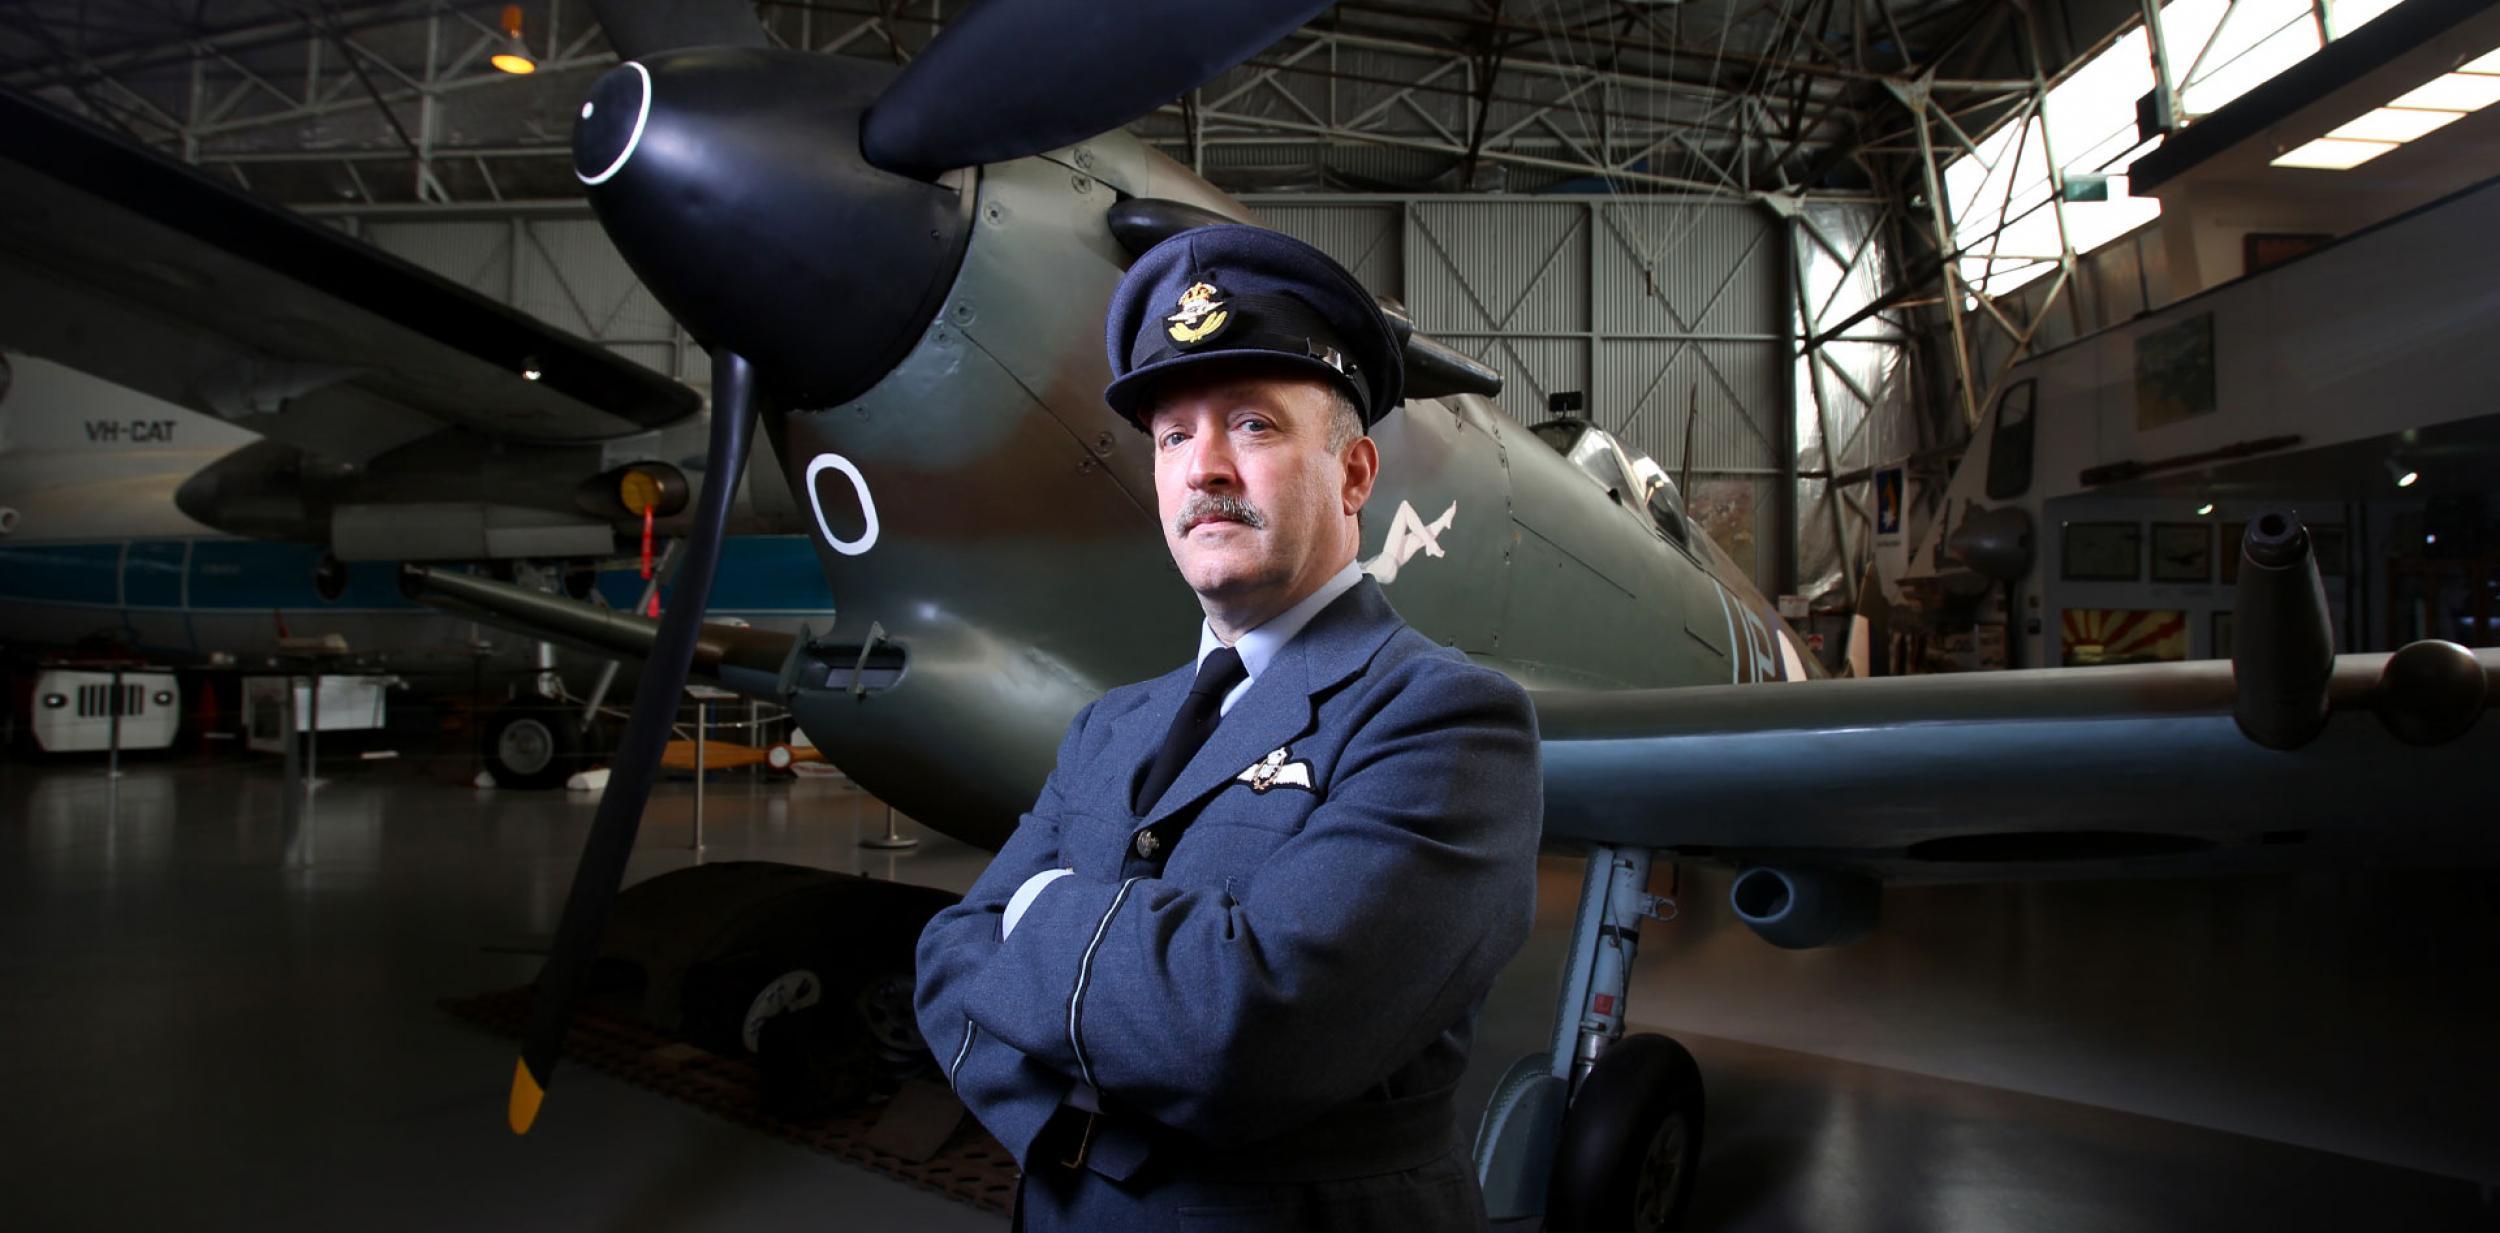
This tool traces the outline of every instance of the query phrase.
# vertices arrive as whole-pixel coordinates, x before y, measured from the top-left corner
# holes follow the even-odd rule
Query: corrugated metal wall
[[[348,222],[350,229],[385,250],[459,282],[495,300],[515,305],[558,327],[602,343],[636,361],[697,386],[708,385],[709,368],[676,323],[640,283],[594,219],[583,217],[538,218],[515,217],[498,219],[375,219]]]
[[[1790,414],[1789,369],[1793,352],[1782,225],[1758,205],[1718,200],[1453,196],[1312,198],[1301,194],[1245,197],[1270,225],[1314,244],[1349,266],[1369,288],[1404,301],[1421,329],[1504,373],[1503,405],[1525,423],[1544,419],[1552,396],[1577,392],[1590,418],[1674,473],[1684,469],[1688,418],[1694,507],[1735,559],[1769,590],[1776,578],[1780,545],[1791,529],[1779,526],[1782,420]]]

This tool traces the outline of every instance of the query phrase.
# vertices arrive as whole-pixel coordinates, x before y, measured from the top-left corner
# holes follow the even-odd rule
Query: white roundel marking
[[[828,453],[819,455],[808,464],[803,481],[818,525],[826,540],[838,553],[854,556],[864,554],[873,547],[879,535],[880,526],[867,481],[855,465],[840,455]],[[857,539],[847,541],[834,534],[827,523],[817,485],[819,477],[827,469],[837,470],[847,477],[855,489],[865,519],[865,528]]]
[[[639,109],[627,142],[611,164],[595,176],[583,176],[577,171],[577,178],[587,185],[597,185],[605,182],[622,169],[635,152],[644,134],[652,99],[653,90],[648,71],[635,60],[624,63],[639,75],[641,82]]]

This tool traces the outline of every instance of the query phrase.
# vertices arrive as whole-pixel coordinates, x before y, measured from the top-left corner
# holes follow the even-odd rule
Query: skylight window
[[[2043,135],[2070,187],[2089,175],[2107,177],[2107,200],[2070,200],[2064,207],[2067,236],[2077,254],[2088,252],[2159,217],[2158,200],[2129,196],[2126,168],[2160,144],[2136,137],[2136,102],[2154,90],[2149,39],[2141,24],[2059,81],[2046,96],[2046,127],[2037,115],[2003,123],[1945,168],[1943,178],[1965,284],[1986,295],[2002,295],[2054,270],[2061,250]],[[2395,6],[2395,0],[2171,0],[2160,7],[2162,34],[2181,110],[2190,121],[2224,105]],[[2280,165],[2336,169],[2357,165],[2500,98],[2500,51],[2407,95],[2275,160]]]
[[[2077,252],[2087,251],[2158,217],[2158,201],[2127,194],[2125,169],[2159,143],[2139,141],[2135,125],[2135,100],[2154,88],[2147,36],[2140,26],[2070,74],[2047,94],[2042,116],[2003,125],[1976,144],[1976,156],[1967,154],[1947,167],[1943,178],[1963,256],[1958,265],[1965,283],[1986,294],[2001,295],[2055,269],[2061,245],[2043,138],[2070,182],[2086,174],[2108,176],[2106,201],[2070,201],[2063,210],[2067,236]]]

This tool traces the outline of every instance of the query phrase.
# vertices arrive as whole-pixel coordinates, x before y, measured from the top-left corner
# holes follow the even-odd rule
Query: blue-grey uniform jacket
[[[1103,1110],[1085,1168],[1054,1193],[1065,1215],[1095,1227],[1159,1226],[1190,1204],[1250,1195],[1275,1211],[1242,1227],[1374,1227],[1372,1218],[1312,1209],[1341,1193],[1397,1228],[1471,1228],[1484,1218],[1456,1145],[1450,1092],[1463,1070],[1477,1008],[1529,931],[1542,806],[1534,713],[1518,685],[1411,630],[1367,577],[1323,610],[1275,655],[1160,799],[1141,817],[1130,801],[1195,676],[1193,666],[1109,693],[1074,718],[1036,805],[963,901],[934,917],[919,941],[917,1011],[923,1032],[964,1102],[1033,1175],[1033,1140],[1082,1083]],[[1056,867],[1075,871],[1049,884],[1002,942],[1001,909],[1028,877]],[[1423,1169],[1429,1193],[1381,1194],[1378,1180]]]

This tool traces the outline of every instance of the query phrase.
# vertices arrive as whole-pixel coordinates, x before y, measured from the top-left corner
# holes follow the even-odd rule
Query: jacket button
[[[1139,858],[1151,858],[1160,846],[1160,840],[1152,830],[1138,832],[1134,846]]]

